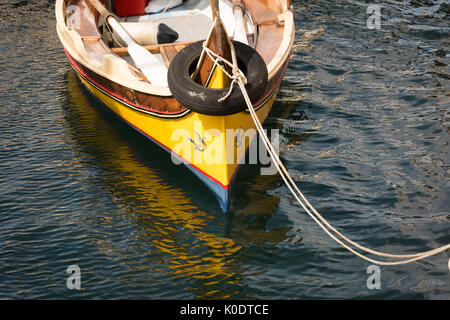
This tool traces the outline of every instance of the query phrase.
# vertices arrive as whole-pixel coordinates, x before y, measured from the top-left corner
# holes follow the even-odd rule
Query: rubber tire
[[[228,115],[240,112],[247,108],[244,98],[239,88],[236,83],[230,96],[222,102],[218,103],[218,99],[226,95],[230,88],[220,89],[207,88],[197,83],[191,79],[191,75],[195,68],[202,51],[202,45],[203,41],[199,41],[184,48],[173,59],[170,64],[168,72],[168,81],[169,87],[174,98],[182,105],[191,110],[202,114],[220,116]],[[246,89],[252,103],[257,102],[264,92],[266,88],[268,80],[268,74],[266,65],[262,57],[252,48],[240,42],[232,41],[235,49],[239,67],[247,78]]]

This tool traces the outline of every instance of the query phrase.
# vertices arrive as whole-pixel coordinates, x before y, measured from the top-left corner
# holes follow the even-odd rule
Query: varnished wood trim
[[[190,44],[197,42],[198,41],[187,41],[189,42],[184,42],[165,44],[149,45],[141,46],[143,47],[152,53],[159,53],[161,52],[161,48],[172,47],[184,47]],[[122,47],[120,48],[111,48],[112,51],[116,54],[120,56],[125,56],[129,55],[128,52],[127,47]]]
[[[95,35],[91,36],[83,36],[81,37],[83,41],[97,41],[101,39],[101,36],[99,35]]]

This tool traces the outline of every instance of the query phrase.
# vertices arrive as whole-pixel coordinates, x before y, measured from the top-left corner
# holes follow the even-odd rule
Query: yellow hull
[[[81,81],[90,92],[113,112],[131,126],[171,153],[174,164],[184,163],[190,169],[212,190],[218,199],[221,207],[225,212],[228,208],[230,185],[240,165],[245,158],[246,152],[251,142],[256,136],[256,131],[251,117],[248,112],[242,112],[226,116],[211,116],[192,112],[180,118],[171,119],[158,117],[135,110],[115,99],[80,75],[78,74]],[[258,107],[256,112],[261,122],[267,118],[275,99],[278,88]]]

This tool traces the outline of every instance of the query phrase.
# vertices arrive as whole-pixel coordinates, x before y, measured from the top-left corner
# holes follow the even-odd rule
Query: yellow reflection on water
[[[114,124],[106,119],[104,114],[94,107],[83,90],[74,72],[70,71],[67,75],[67,88],[70,102],[66,109],[66,119],[69,125],[69,138],[76,149],[81,149],[81,153],[87,153],[87,157],[92,160],[87,165],[94,167],[99,176],[94,180],[100,182],[112,195],[114,200],[128,217],[132,217],[139,230],[139,237],[147,246],[155,249],[155,255],[164,256],[159,260],[149,258],[148,263],[161,263],[152,270],[159,270],[175,278],[207,279],[201,285],[215,287],[202,291],[201,295],[223,298],[230,296],[231,292],[223,292],[218,284],[226,282],[232,283],[236,281],[233,255],[242,248],[232,240],[205,231],[205,227],[214,222],[216,217],[206,213],[195,204],[184,188],[170,183],[175,177],[170,174],[172,163],[166,165],[156,158],[154,166],[151,156],[143,155],[146,151],[137,153],[130,145],[123,133],[117,132],[118,124]],[[114,244],[107,237],[94,241],[103,254],[108,254]],[[119,213],[109,212],[110,208],[105,208],[105,217],[101,217],[102,223],[117,224],[117,219],[107,219],[109,215],[113,217]],[[154,153],[156,147],[149,141],[145,144],[141,143],[139,147],[148,148],[148,153]],[[135,271],[146,270],[139,263],[127,262]],[[186,171],[185,181],[195,177]],[[138,157],[145,157],[142,161]],[[176,172],[183,171],[178,168]]]

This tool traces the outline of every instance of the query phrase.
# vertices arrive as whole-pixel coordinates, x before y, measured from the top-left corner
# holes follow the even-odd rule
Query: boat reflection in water
[[[224,215],[217,206],[214,198],[201,196],[209,190],[184,166],[174,166],[170,160],[170,155],[145,139],[117,119],[82,88],[74,72],[70,70],[67,74],[67,87],[69,100],[61,103],[68,126],[68,139],[78,156],[72,165],[81,166],[90,172],[86,182],[88,191],[93,185],[111,195],[109,203],[101,204],[102,211],[95,217],[87,217],[89,237],[103,255],[119,264],[128,266],[127,272],[122,271],[114,276],[122,281],[135,281],[139,285],[149,282],[179,279],[188,279],[195,282],[184,286],[190,288],[196,298],[208,298],[221,299],[239,296],[241,283],[246,274],[264,270],[265,266],[246,266],[245,247],[268,241],[278,242],[286,239],[287,228],[274,229],[266,231],[265,223],[255,224],[250,217],[255,214],[266,222],[278,198],[254,195],[251,190],[252,204],[245,206],[245,200],[239,200],[245,209],[235,214]],[[261,177],[272,183],[275,177]],[[263,180],[258,188],[268,188]]]

